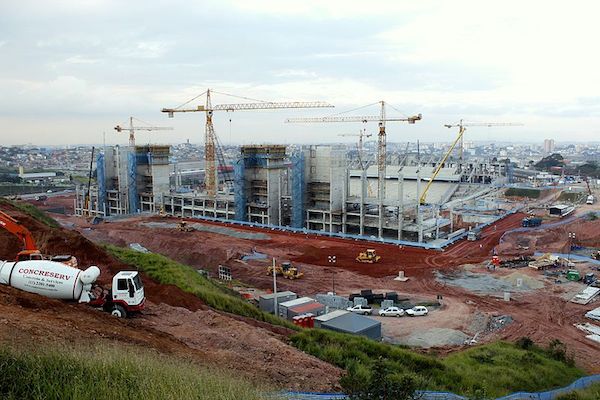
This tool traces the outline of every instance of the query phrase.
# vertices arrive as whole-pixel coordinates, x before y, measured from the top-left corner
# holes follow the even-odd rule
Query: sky
[[[385,100],[389,117],[402,117],[422,113],[424,119],[413,125],[395,121],[387,124],[389,142],[423,141],[450,142],[457,133],[442,126],[459,121],[519,123],[523,126],[468,128],[467,140],[541,142],[548,137],[560,142],[600,141],[600,54],[598,50],[600,3],[593,1],[435,1],[266,0],[170,1],[55,0],[51,1],[0,0],[0,145],[30,144],[127,143],[127,134],[119,134],[112,128],[134,116],[155,126],[174,127],[173,131],[138,132],[137,143],[203,143],[205,116],[201,113],[178,114],[171,120],[159,110],[183,103],[208,89],[268,101],[327,101],[336,108],[263,111],[215,112],[215,131],[223,143],[313,143],[352,142],[355,138],[339,134],[377,133],[377,123],[284,124],[287,117],[342,115],[377,115],[377,105],[350,112],[346,111]],[[215,94],[213,104],[249,101]],[[201,97],[191,105],[203,104]]]

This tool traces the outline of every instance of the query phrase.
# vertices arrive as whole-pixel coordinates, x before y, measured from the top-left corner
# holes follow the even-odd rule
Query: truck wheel
[[[111,315],[116,317],[119,318],[125,318],[127,317],[127,313],[125,309],[120,305],[114,305],[112,311],[111,310]]]

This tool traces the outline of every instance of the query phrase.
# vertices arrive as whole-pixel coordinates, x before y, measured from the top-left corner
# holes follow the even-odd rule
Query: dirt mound
[[[294,332],[288,329],[212,310],[196,297],[172,285],[160,285],[142,274],[147,297],[147,308],[141,316],[122,320],[87,305],[50,299],[4,286],[0,286],[0,341],[13,345],[50,342],[85,343],[91,340],[144,347],[192,360],[202,365],[237,371],[242,376],[285,389],[320,391],[337,390],[341,370],[302,352],[287,344],[287,337]],[[82,268],[96,264],[102,271],[100,283],[106,284],[117,271],[132,268],[107,254],[103,249],[74,231],[49,227],[11,207],[2,208],[31,231],[41,251],[48,254],[71,254],[77,257]],[[19,241],[4,230],[0,230],[0,259],[13,259],[21,248]]]

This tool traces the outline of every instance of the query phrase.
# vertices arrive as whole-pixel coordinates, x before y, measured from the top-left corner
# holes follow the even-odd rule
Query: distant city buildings
[[[544,142],[544,154],[550,154],[554,152],[555,148],[555,143],[554,139],[545,139]]]

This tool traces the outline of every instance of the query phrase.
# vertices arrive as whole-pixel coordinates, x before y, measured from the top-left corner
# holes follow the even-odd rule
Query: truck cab
[[[110,298],[106,298],[104,308],[114,316],[119,317],[125,317],[129,314],[140,311],[144,308],[145,298],[144,288],[138,271],[121,271],[113,277],[111,291],[109,292]]]

